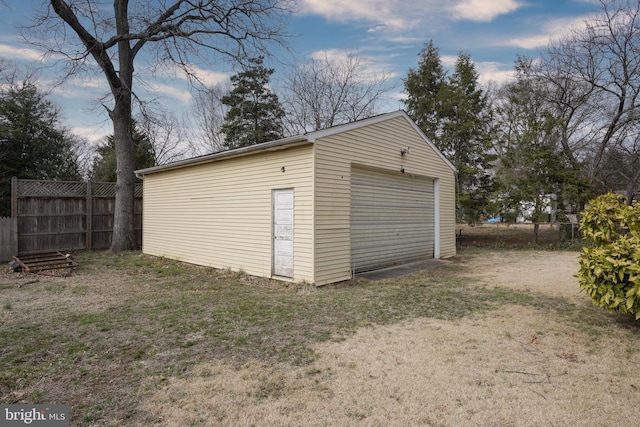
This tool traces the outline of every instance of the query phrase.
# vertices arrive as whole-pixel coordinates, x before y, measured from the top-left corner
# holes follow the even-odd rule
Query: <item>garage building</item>
[[[356,273],[424,259],[455,256],[455,169],[426,137],[404,111],[398,111],[306,134],[198,157],[137,171],[144,181],[143,212],[143,252],[201,265],[243,271],[252,275],[323,285],[349,279]]]

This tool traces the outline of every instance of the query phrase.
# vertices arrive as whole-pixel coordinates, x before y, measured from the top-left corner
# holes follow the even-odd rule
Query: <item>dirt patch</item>
[[[579,269],[577,252],[563,251],[552,252],[546,251],[484,251],[469,255],[465,255],[464,259],[469,268],[468,275],[482,279],[488,286],[498,286],[518,290],[522,290],[542,293],[548,296],[568,298],[576,302],[585,302],[585,297],[577,285],[577,280],[574,276]]]
[[[419,318],[392,325],[363,328],[346,340],[314,345],[319,357],[310,366],[266,366],[258,362],[250,362],[239,369],[220,361],[205,362],[180,377],[172,377],[142,404],[153,422],[169,425],[368,425],[379,426],[434,425],[489,425],[512,426],[547,425],[633,425],[640,416],[640,379],[636,374],[640,353],[637,341],[626,343],[624,327],[606,335],[590,329],[588,324],[573,321],[543,307],[509,304],[497,310],[452,321]],[[483,285],[539,293],[551,298],[564,298],[579,306],[591,304],[578,292],[576,282],[577,256],[575,252],[533,252],[481,252],[464,258],[470,276],[480,278]]]

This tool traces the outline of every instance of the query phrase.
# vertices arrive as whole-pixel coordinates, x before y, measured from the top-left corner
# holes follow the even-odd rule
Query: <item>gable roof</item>
[[[213,162],[225,159],[244,156],[260,152],[275,151],[287,148],[315,143],[316,139],[353,130],[399,117],[403,117],[414,129],[434,152],[457,174],[457,169],[426,136],[404,110],[399,110],[324,129],[281,139],[240,148],[213,153],[135,171],[138,177],[153,173]]]

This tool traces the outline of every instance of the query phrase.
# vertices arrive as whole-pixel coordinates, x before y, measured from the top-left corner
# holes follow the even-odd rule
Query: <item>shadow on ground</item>
[[[431,259],[427,260],[423,260],[376,270],[358,273],[356,274],[356,278],[360,278],[372,281],[376,281],[381,280],[400,277],[417,272],[438,267],[453,262],[449,260],[437,259]]]

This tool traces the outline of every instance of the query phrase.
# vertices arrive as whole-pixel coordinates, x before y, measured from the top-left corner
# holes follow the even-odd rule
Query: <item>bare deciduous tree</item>
[[[171,113],[160,111],[153,115],[147,114],[141,116],[138,121],[138,125],[143,134],[150,140],[151,146],[151,151],[156,165],[164,164],[184,158],[189,151],[189,147],[183,136],[183,129],[182,125],[177,117]]]
[[[567,151],[573,151],[573,161],[581,160],[585,162],[588,180],[604,190],[612,190],[611,185],[626,187],[629,202],[640,184],[640,174],[620,174],[616,185],[610,178],[604,179],[611,162],[608,156],[627,153],[625,164],[633,165],[640,159],[636,141],[640,122],[640,3],[634,0],[599,0],[600,12],[584,22],[586,27],[573,30],[570,34],[550,44],[541,59],[540,74],[553,88],[551,95],[563,116],[567,132],[564,142]]]
[[[225,139],[221,129],[228,107],[222,103],[222,98],[231,91],[230,81],[225,84],[217,84],[197,93],[193,110],[191,114],[185,120],[187,123],[185,127],[190,130],[190,135],[189,139],[192,144],[191,148],[194,153],[198,155],[206,154],[221,151],[224,147]]]
[[[34,81],[33,76],[27,75],[23,77],[19,67],[14,63],[4,58],[0,57],[0,86],[11,86],[16,85],[18,81]]]
[[[287,92],[283,98],[283,103],[287,112],[286,118],[291,133],[300,133],[317,130],[368,117],[378,114],[380,106],[393,87],[389,73],[379,73],[368,71],[368,63],[356,53],[351,51],[339,56],[329,56],[326,52],[296,67],[288,77],[286,82]]]
[[[146,52],[146,61],[158,67],[167,64],[181,68],[190,78],[197,79],[195,60],[207,63],[218,54],[235,61],[255,56],[255,51],[267,55],[270,42],[282,42],[284,38],[282,17],[291,10],[288,0],[199,0],[143,1],[113,0],[111,8],[101,2],[86,0],[49,0],[47,10],[35,19],[28,38],[51,56],[61,59],[67,66],[68,77],[82,71],[94,73],[97,64],[109,87],[111,97],[104,105],[113,124],[117,163],[117,181],[112,251],[118,252],[136,247],[133,216],[134,184],[134,146],[131,135],[133,111],[135,65]]]

